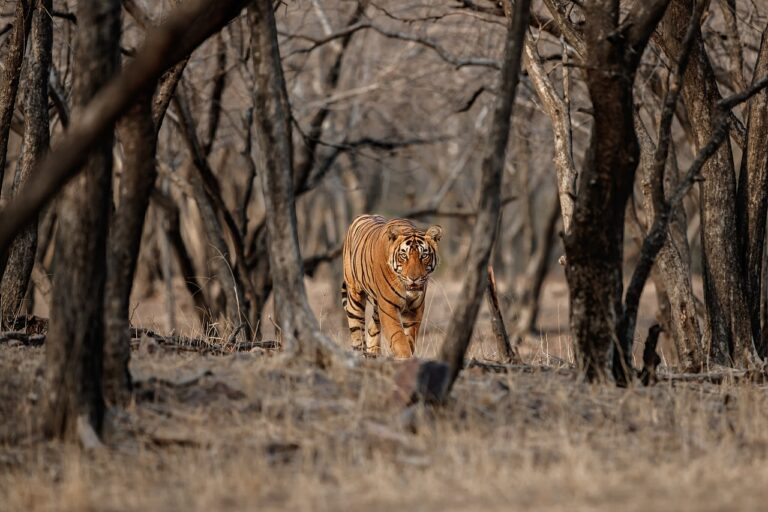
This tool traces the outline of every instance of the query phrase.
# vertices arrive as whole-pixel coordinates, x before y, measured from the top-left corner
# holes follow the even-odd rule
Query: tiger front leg
[[[380,345],[381,323],[380,321],[378,305],[374,303],[371,319],[368,328],[368,337],[366,346],[366,350],[368,354],[374,357],[380,355],[381,349]]]
[[[424,304],[412,311],[404,311],[401,313],[402,323],[405,332],[411,344],[411,350],[414,354],[418,340],[419,332],[423,314]]]
[[[400,359],[410,358],[413,354],[413,341],[404,331],[400,318],[400,311],[389,304],[379,304],[381,325],[384,335],[389,342],[391,351],[394,357]]]
[[[342,287],[342,303],[347,317],[351,338],[351,345],[353,350],[363,351],[365,349],[364,340],[365,316],[365,308],[366,298],[365,294],[347,286],[346,281]]]

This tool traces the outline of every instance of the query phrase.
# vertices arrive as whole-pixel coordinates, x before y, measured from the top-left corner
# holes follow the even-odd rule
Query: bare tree
[[[711,355],[719,362],[733,360],[741,364],[751,365],[755,355],[747,296],[747,288],[742,258],[739,253],[739,235],[736,205],[736,177],[729,139],[725,142],[705,165],[702,173],[701,194],[702,244],[707,321],[704,336],[709,342]],[[683,78],[682,99],[689,116],[697,150],[701,150],[712,136],[717,112],[717,101],[722,100],[712,66],[700,36],[694,42],[690,61]],[[666,53],[677,61],[682,50],[681,45],[693,5],[692,0],[673,0],[662,24],[662,44]]]
[[[31,35],[31,49],[26,65],[26,74],[24,98],[24,132],[22,154],[18,162],[13,187],[14,194],[24,187],[32,171],[49,145],[48,83],[51,64],[52,32],[52,24],[50,16],[51,0],[36,0],[34,7]],[[21,310],[28,287],[34,261],[37,244],[37,223],[35,219],[15,239],[9,251],[8,260],[0,285],[2,292],[2,304],[0,304],[0,319],[17,315]]]
[[[103,341],[103,295],[106,276],[106,240],[111,197],[112,135],[103,134],[98,145],[94,146],[81,174],[62,191],[58,206],[59,230],[57,236],[57,272],[53,294],[50,327],[46,342],[45,396],[42,405],[43,430],[49,436],[71,439],[84,435],[86,428],[100,433],[103,419],[104,405],[101,384]],[[100,0],[81,7],[78,13],[79,28],[77,34],[75,55],[76,71],[73,93],[73,116],[83,115],[89,102],[117,70],[119,62],[120,4],[117,0]]]
[[[758,347],[759,355],[764,358],[768,355],[768,339],[766,331],[768,326],[761,325],[760,314],[761,300],[763,255],[766,230],[766,213],[768,209],[768,92],[762,91],[750,100],[748,107],[747,129],[745,153],[742,157],[737,194],[737,210],[746,279],[747,299],[749,307],[753,338]],[[753,76],[753,84],[763,77],[768,76],[768,28],[763,31]],[[735,66],[739,65],[741,59],[737,57]]]
[[[570,290],[571,326],[580,367],[588,380],[605,379],[612,351],[620,354],[614,363],[614,375],[621,380],[628,379],[629,369],[625,367],[629,354],[622,354],[616,332],[616,323],[622,312],[622,277],[624,220],[626,203],[632,191],[635,171],[639,158],[639,149],[633,123],[633,88],[636,69],[649,38],[665,11],[668,1],[636,2],[623,22],[619,21],[619,2],[604,0],[585,4],[583,36],[586,82],[592,104],[593,125],[585,161],[580,173],[572,230],[564,239],[567,259],[566,272]],[[565,33],[573,31],[569,20],[563,18],[558,24]],[[571,35],[570,42],[580,43],[580,35]],[[560,14],[555,10],[553,16]]]
[[[530,1],[518,0],[514,7],[514,13],[509,18],[499,90],[494,112],[491,132],[482,163],[482,182],[480,192],[480,202],[472,234],[472,241],[467,264],[467,273],[464,281],[462,299],[457,305],[440,351],[439,359],[449,364],[448,380],[445,384],[446,389],[440,392],[444,396],[450,390],[462,367],[484,291],[487,285],[486,269],[496,237],[500,210],[500,194],[501,182],[510,132],[511,118],[521,65],[521,54],[530,11]]]
[[[13,27],[10,38],[10,44],[6,54],[3,77],[0,86],[0,192],[2,192],[5,172],[8,142],[16,100],[26,42],[30,27],[31,21],[32,8],[30,0],[19,0],[16,4]],[[0,257],[0,271],[4,265],[4,260]]]
[[[104,343],[104,377],[103,386],[107,402],[114,404],[125,403],[131,382],[128,366],[130,356],[129,317],[129,300],[138,257],[145,216],[157,173],[155,163],[156,131],[152,116],[152,95],[145,94],[140,97],[118,125],[118,135],[125,155],[123,173],[119,188],[119,204],[113,215],[109,231],[104,313],[105,324]]]
[[[340,348],[322,333],[309,306],[303,281],[304,271],[297,235],[292,162],[291,112],[286,90],[279,50],[274,14],[271,2],[267,0],[254,0],[248,10],[252,33],[255,80],[255,118],[258,156],[258,171],[261,176],[266,211],[269,212],[266,219],[270,264],[275,293],[275,309],[278,317],[281,336],[289,351],[322,365],[330,363],[333,356],[339,354]]]

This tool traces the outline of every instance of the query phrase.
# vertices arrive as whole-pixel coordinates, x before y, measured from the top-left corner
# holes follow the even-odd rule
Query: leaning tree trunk
[[[633,85],[636,69],[649,37],[665,11],[666,1],[635,3],[625,21],[620,24],[618,1],[602,0],[587,4],[584,30],[586,81],[592,103],[594,121],[589,145],[580,178],[571,232],[565,236],[566,262],[566,276],[569,284],[571,329],[579,365],[584,376],[591,381],[604,380],[614,351],[613,372],[619,384],[630,378],[631,355],[626,347],[622,352],[616,330],[623,311],[622,298],[622,275],[625,207],[632,191],[635,171],[638,164],[639,149],[634,127]]]
[[[750,365],[754,355],[746,286],[738,241],[739,237],[736,207],[736,177],[729,138],[705,164],[702,172],[701,195],[702,242],[704,285],[709,331],[703,334],[710,343],[710,354],[719,362],[733,361],[739,364]],[[700,36],[693,43],[690,62],[683,76],[682,98],[691,121],[697,151],[701,149],[711,137],[717,111],[717,102],[721,99],[715,75]],[[692,10],[692,0],[673,0],[662,24],[662,43],[667,54],[672,60],[678,60],[682,50],[682,42]]]
[[[112,218],[108,241],[107,266],[104,312],[105,321],[104,344],[104,376],[103,387],[107,403],[122,404],[126,402],[131,386],[131,381],[128,364],[130,358],[129,307],[130,296],[139,253],[145,217],[156,176],[155,156],[157,137],[152,115],[152,95],[146,94],[141,96],[118,125],[118,131],[124,152],[124,167],[119,192],[119,204]]]
[[[44,432],[49,436],[73,439],[86,427],[100,432],[103,419],[104,407],[101,385],[103,342],[103,296],[106,273],[106,244],[111,195],[112,148],[113,136],[103,133],[100,142],[93,146],[82,173],[62,190],[58,208],[59,227],[56,240],[57,258],[50,327],[46,342],[45,394],[42,403],[42,417]],[[83,5],[78,14],[78,31],[75,48],[76,73],[73,89],[73,118],[77,119],[78,114],[115,72],[119,64],[120,4],[118,0],[94,0]]]
[[[514,14],[509,19],[500,83],[491,128],[490,137],[482,163],[482,179],[480,193],[480,202],[472,234],[472,240],[467,263],[467,271],[463,286],[462,300],[456,305],[438,358],[449,365],[449,379],[440,394],[446,396],[461,370],[484,292],[487,285],[486,269],[497,234],[500,209],[500,192],[516,89],[519,79],[522,49],[530,12],[530,0],[518,0],[514,7]]]
[[[292,158],[291,113],[282,68],[277,37],[277,31],[272,4],[269,0],[254,0],[248,9],[252,32],[253,60],[255,75],[255,118],[258,156],[258,171],[261,177],[266,212],[270,212],[266,219],[270,265],[274,287],[275,310],[279,320],[280,334],[289,351],[322,365],[331,363],[330,356],[341,353],[339,347],[323,334],[309,305],[304,284],[304,269],[299,247],[292,176]]]
[[[766,342],[765,325],[761,325],[760,313],[761,309],[762,270],[764,243],[766,228],[766,214],[768,210],[768,91],[763,90],[749,101],[745,152],[741,161],[741,170],[739,179],[737,209],[743,254],[747,293],[752,332],[760,357],[768,356],[768,346]],[[763,32],[752,83],[768,75],[768,27]]]
[[[33,169],[49,146],[48,81],[50,71],[52,42],[51,0],[37,0],[34,11],[31,38],[31,49],[26,68],[24,107],[24,135],[21,156],[19,160],[13,187],[14,194],[24,187]],[[37,241],[37,219],[34,219],[16,238],[10,248],[7,263],[0,286],[2,297],[0,308],[1,319],[16,315],[21,311],[35,260]]]

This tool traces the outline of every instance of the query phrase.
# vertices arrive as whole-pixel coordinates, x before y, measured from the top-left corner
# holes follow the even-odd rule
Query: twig
[[[501,313],[497,291],[495,277],[493,268],[490,264],[487,269],[488,275],[487,299],[491,317],[491,325],[496,340],[497,350],[501,363],[520,362],[520,357],[515,347],[511,344],[509,336]]]

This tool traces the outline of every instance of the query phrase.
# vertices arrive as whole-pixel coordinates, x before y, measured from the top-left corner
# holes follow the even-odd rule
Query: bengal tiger
[[[356,218],[350,226],[346,234],[343,247],[343,264],[344,282],[342,286],[342,304],[346,312],[353,348],[373,356],[380,355],[380,334],[382,330],[389,343],[392,354],[397,358],[407,358],[413,355],[422,318],[428,278],[438,265],[438,242],[442,235],[442,228],[434,224],[425,231],[418,229],[410,220],[402,219],[389,220],[377,215],[364,215]],[[369,339],[367,345],[364,337],[366,300],[373,305],[372,321],[368,329]]]

